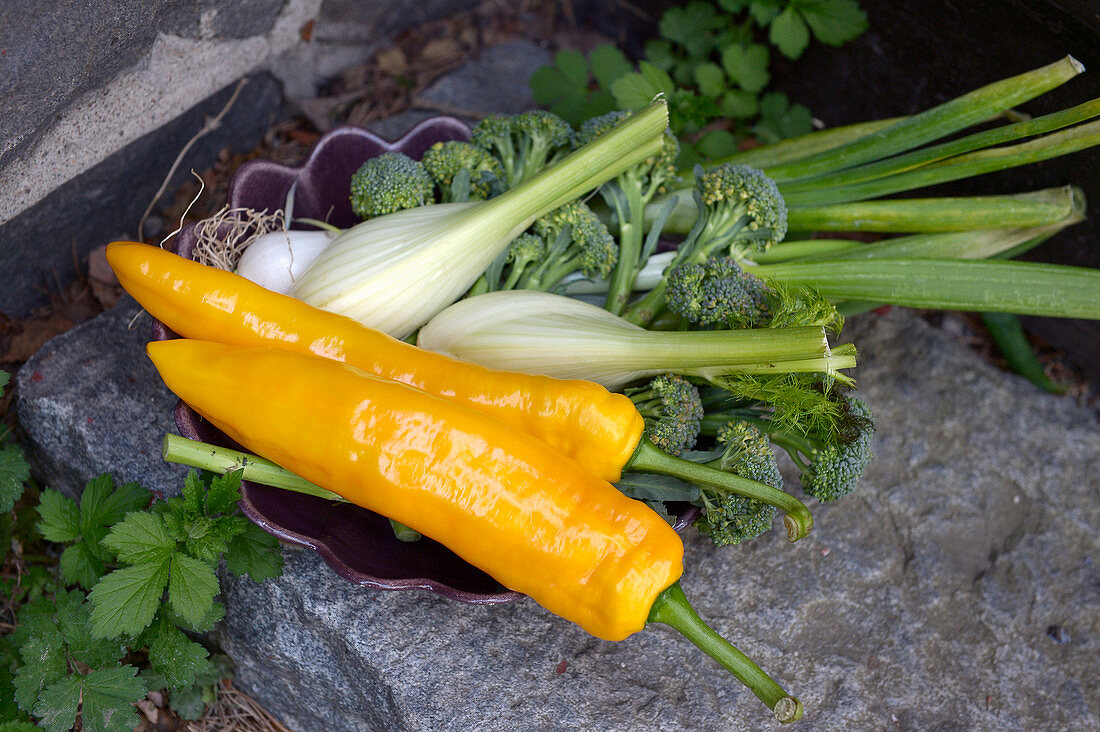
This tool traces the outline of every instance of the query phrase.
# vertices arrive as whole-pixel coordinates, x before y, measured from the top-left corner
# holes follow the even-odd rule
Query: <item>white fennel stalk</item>
[[[418,346],[492,368],[595,381],[610,389],[618,389],[634,381],[670,371],[712,379],[735,373],[835,372],[855,365],[854,351],[848,347],[831,351],[822,327],[807,327],[718,331],[649,331],[630,323],[604,309],[568,297],[538,291],[516,290],[493,292],[461,300],[438,314],[418,332]]]
[[[584,194],[659,152],[667,122],[667,106],[660,100],[629,118],[608,134],[579,149],[517,187],[485,202],[439,204],[401,211],[368,220],[342,232],[293,286],[291,294],[314,306],[348,316],[402,339],[467,291],[511,241],[539,217]]]

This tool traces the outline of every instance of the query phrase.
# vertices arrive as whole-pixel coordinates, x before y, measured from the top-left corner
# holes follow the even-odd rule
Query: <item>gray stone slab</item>
[[[179,493],[186,469],[160,460],[160,443],[166,431],[176,432],[171,412],[177,399],[167,390],[143,350],[150,337],[150,319],[128,296],[110,310],[49,341],[17,373],[16,412],[35,472],[43,484],[78,498],[86,482],[101,473],[112,473],[118,482],[135,481],[165,496]]]
[[[864,356],[859,373],[863,394],[877,414],[876,458],[859,493],[834,506],[815,506],[816,528],[806,540],[791,546],[776,533],[741,548],[716,549],[689,532],[684,587],[701,614],[801,698],[808,709],[804,728],[819,730],[884,729],[1094,729],[1100,726],[1100,690],[1095,683],[1100,655],[1100,431],[1091,413],[989,366],[961,345],[909,313],[896,310],[885,317],[861,321],[853,332]],[[228,611],[217,637],[238,665],[237,683],[296,730],[441,729],[728,729],[766,727],[769,715],[759,702],[671,630],[658,627],[616,644],[598,641],[529,602],[479,608],[420,593],[386,593],[346,584],[311,553],[288,550],[285,576],[261,586],[227,577],[224,600]]]
[[[516,114],[535,107],[527,81],[535,69],[550,62],[552,57],[546,49],[526,40],[515,40],[484,49],[478,57],[466,63],[458,70],[439,79],[419,96],[424,100],[438,106],[440,110],[413,109],[371,124],[370,129],[386,139],[395,140],[417,123],[446,111],[454,110],[451,114],[471,125],[481,117],[491,114]]]
[[[12,317],[21,317],[44,302],[43,286],[51,288],[76,278],[75,261],[113,238],[135,237],[140,218],[188,141],[203,128],[205,120],[221,112],[233,91],[235,84],[215,94],[166,125],[132,143],[50,193],[41,201],[0,226],[0,271],[6,272],[4,287],[0,289],[0,311]],[[223,148],[239,151],[251,150],[282,113],[283,101],[280,86],[269,74],[259,74],[250,79],[218,128],[198,140],[184,158],[167,190],[170,197],[190,175],[189,171],[210,168]]]
[[[239,38],[266,33],[273,25],[284,0],[194,0],[187,2],[136,0],[102,0],[93,6],[79,0],[53,0],[49,2],[5,2],[0,7],[0,97],[5,114],[0,115],[0,149],[15,157],[61,112],[84,94],[107,84],[121,71],[137,62],[151,47],[159,33],[224,38]]]

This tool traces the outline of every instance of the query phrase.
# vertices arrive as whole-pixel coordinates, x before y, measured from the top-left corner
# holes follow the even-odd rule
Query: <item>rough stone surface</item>
[[[51,340],[18,371],[16,390],[18,420],[37,476],[44,484],[77,498],[88,480],[108,471],[120,482],[135,480],[165,495],[178,493],[186,471],[182,466],[166,463],[160,459],[160,442],[167,431],[176,432],[171,412],[177,400],[164,386],[143,349],[150,336],[150,318],[128,297],[107,312]]]
[[[255,86],[244,95],[218,134],[206,136],[182,163],[181,173],[210,166],[213,158],[204,150],[248,150],[255,144],[254,127],[266,128],[271,109],[279,107],[284,90],[288,98],[311,98],[320,84],[344,68],[363,61],[402,30],[422,21],[473,7],[477,0],[430,0],[411,6],[392,0],[365,3],[330,0],[109,0],[89,12],[86,2],[55,1],[0,3],[0,191],[0,265],[12,286],[0,289],[0,312],[19,318],[46,300],[37,288],[73,280],[73,262],[112,234],[135,231],[137,219],[186,142],[202,127],[202,119],[219,111],[235,81],[247,74],[278,81],[274,107]]]
[[[4,286],[0,291],[0,311],[12,316],[24,315],[41,301],[43,287],[54,288],[77,277],[74,260],[112,239],[136,237],[139,221],[185,144],[204,127],[204,120],[218,114],[227,103],[236,85],[222,90],[160,128],[120,150],[101,163],[57,188],[38,204],[0,226],[0,271],[7,273]],[[190,169],[202,170],[214,164],[221,149],[251,150],[282,112],[283,102],[280,87],[271,75],[261,74],[250,78],[218,128],[198,140],[188,153],[167,188],[169,198],[190,175]]]
[[[908,313],[896,311],[852,330],[864,356],[859,371],[863,394],[877,414],[876,458],[858,494],[836,505],[815,507],[815,532],[792,547],[776,533],[743,548],[713,549],[692,532],[687,538],[685,590],[703,615],[806,703],[808,730],[886,729],[1094,729],[1100,726],[1100,691],[1095,683],[1100,655],[1100,432],[1091,413],[993,369],[946,335]],[[658,627],[617,644],[599,642],[527,601],[508,606],[474,607],[419,593],[384,593],[347,585],[311,553],[288,551],[285,575],[262,586],[229,578],[224,586],[227,616],[218,637],[238,665],[237,682],[294,729],[724,729],[768,726],[766,709],[674,632]]]
[[[1100,431],[1091,413],[989,366],[944,332],[896,309],[882,318],[857,320],[848,335],[861,347],[861,392],[877,413],[876,455],[860,492],[836,505],[815,506],[816,530],[798,545],[789,545],[776,532],[745,547],[716,550],[689,531],[684,586],[700,613],[803,699],[811,729],[1095,729],[1100,723],[1100,690],[1095,683],[1100,641]],[[262,585],[224,577],[226,617],[217,638],[238,665],[237,683],[294,729],[724,729],[768,725],[764,707],[675,633],[660,626],[617,644],[600,642],[528,601],[493,608],[465,605],[420,592],[389,593],[353,586],[338,577],[313,553],[288,548],[285,576]],[[179,486],[183,470],[160,465],[156,452],[174,404],[143,355],[147,324],[126,328],[136,309],[129,302],[52,341],[19,372],[18,415],[48,483],[71,493],[104,469],[168,494]]]
[[[550,63],[552,56],[548,51],[529,41],[515,40],[484,49],[478,58],[471,60],[454,72],[443,76],[421,94],[420,98],[444,110],[454,110],[450,113],[470,125],[487,114],[516,114],[535,107],[527,81],[538,67]],[[416,124],[441,112],[418,109],[404,112],[371,124],[370,129],[384,138],[395,140]]]

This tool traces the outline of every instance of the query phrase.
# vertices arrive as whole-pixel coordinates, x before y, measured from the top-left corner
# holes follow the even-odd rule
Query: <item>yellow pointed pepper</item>
[[[268,290],[236,274],[191,261],[157,247],[131,242],[113,242],[107,246],[107,259],[126,291],[153,316],[184,338],[206,339],[234,345],[268,345],[348,363],[380,377],[403,382],[422,390],[475,408],[534,436],[583,464],[588,470],[611,483],[619,480],[624,466],[637,447],[644,430],[644,420],[628,398],[589,381],[561,380],[539,375],[497,371],[418,348],[343,316],[317,309],[297,299]]]
[[[690,605],[677,580],[682,573],[683,546],[677,534],[647,506],[626,496],[543,442],[469,407],[331,360],[260,346],[239,346],[181,339],[150,343],[147,351],[169,388],[235,441],[302,477],[361,506],[390,517],[438,541],[509,588],[525,593],[545,608],[604,640],[621,640],[655,622],[672,625],[733,674],[767,704],[780,722],[791,722],[802,717],[803,706],[753,662],[703,622]]]
[[[347,500],[400,522],[440,542],[511,589],[525,593],[551,612],[569,619],[599,638],[618,641],[643,628],[657,596],[681,576],[683,547],[678,535],[654,512],[533,437],[467,407],[336,362],[265,347],[241,347],[184,339],[149,343],[148,352],[169,389],[238,443]]]
[[[760,500],[784,511],[787,536],[792,542],[806,535],[814,523],[807,507],[788,493],[736,475],[668,455],[644,438],[644,420],[630,399],[589,381],[558,379],[540,375],[495,370],[421,349],[343,316],[320,310],[289,296],[274,293],[236,274],[203,265],[155,247],[131,242],[114,242],[107,246],[107,259],[125,289],[151,314],[181,336],[238,345],[264,345],[347,363],[382,378],[398,381],[477,410],[529,434],[580,463],[587,471],[608,482],[618,482],[624,469],[666,474]]]

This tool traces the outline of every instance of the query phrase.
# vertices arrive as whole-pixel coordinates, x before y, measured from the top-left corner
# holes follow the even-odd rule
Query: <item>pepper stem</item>
[[[648,438],[643,437],[631,458],[623,469],[668,475],[692,483],[703,484],[720,491],[752,498],[773,506],[785,513],[784,523],[789,541],[793,542],[806,536],[813,527],[813,518],[808,508],[799,500],[787,493],[771,486],[706,465],[675,457],[659,449]]]
[[[241,469],[243,479],[257,483],[337,501],[346,502],[341,496],[318,486],[268,460],[254,455],[193,440],[172,434],[166,434],[161,451],[164,460],[222,474]]]
[[[658,595],[651,609],[648,621],[670,625],[681,633],[699,648],[725,668],[769,707],[779,722],[788,723],[799,720],[804,712],[800,701],[789,694],[761,668],[703,621],[690,604],[678,581]]]

